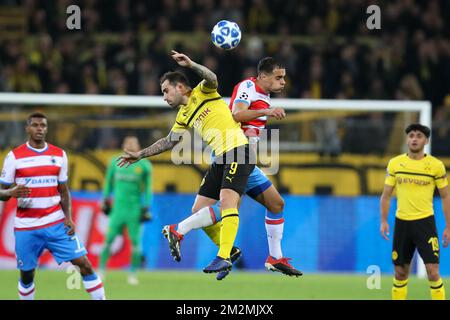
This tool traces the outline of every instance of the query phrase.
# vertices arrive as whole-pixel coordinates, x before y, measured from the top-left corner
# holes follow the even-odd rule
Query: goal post
[[[297,111],[308,110],[337,110],[375,112],[415,112],[419,113],[419,119],[420,123],[427,126],[431,129],[432,123],[432,107],[430,101],[410,101],[388,100],[348,100],[340,99],[336,100],[332,99],[297,99],[275,98],[270,100],[273,107],[281,107],[287,110]],[[78,94],[45,94],[23,93],[0,93],[0,105],[54,105],[90,106],[128,107],[149,108],[170,108],[163,100],[161,96],[140,96],[100,95]],[[425,148],[426,153],[431,153],[431,141]],[[228,102],[230,98],[223,98]]]

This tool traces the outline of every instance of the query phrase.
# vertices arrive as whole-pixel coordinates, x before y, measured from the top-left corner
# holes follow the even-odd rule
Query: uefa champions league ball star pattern
[[[234,49],[239,43],[241,39],[241,32],[239,27],[237,23],[226,20],[220,20],[214,27],[211,33],[212,43],[217,47],[222,49],[229,50]]]

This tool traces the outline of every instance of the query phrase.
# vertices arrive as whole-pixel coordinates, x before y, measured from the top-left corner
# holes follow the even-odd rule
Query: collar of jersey
[[[29,143],[30,142],[26,142],[26,144],[27,148],[28,148],[33,151],[37,153],[41,153],[45,152],[48,148],[48,145],[45,141],[45,147],[41,149],[37,149],[32,147]]]
[[[427,156],[429,156],[425,153],[423,158],[422,159],[418,159],[418,160],[417,159],[413,159],[409,157],[409,156],[407,152],[405,155],[407,159],[413,161],[419,161],[427,159]]]
[[[257,78],[255,77],[250,77],[250,79],[253,83],[254,81],[255,88],[257,92],[265,95],[269,96],[269,93],[265,92],[261,87],[256,84],[256,82]]]

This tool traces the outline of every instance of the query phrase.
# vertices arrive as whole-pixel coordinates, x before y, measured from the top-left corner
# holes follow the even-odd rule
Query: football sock
[[[136,270],[140,267],[142,254],[141,256],[141,250],[139,245],[133,245],[132,247],[131,266],[130,271],[132,272],[136,272]]]
[[[226,259],[230,257],[230,253],[234,243],[237,234],[239,223],[239,216],[237,208],[230,208],[222,211],[222,226],[220,234],[220,244],[219,251],[217,255],[222,258]]]
[[[210,226],[206,227],[203,228],[204,231],[217,247],[220,247],[220,237],[221,223],[220,208],[218,205],[214,205],[210,207],[210,212],[211,210],[214,212],[214,216],[216,221],[216,223]]]
[[[92,301],[93,300],[106,300],[104,288],[102,282],[95,272],[94,274],[83,276],[83,283],[86,290],[91,296]]]
[[[407,287],[408,279],[404,280],[397,280],[394,276],[392,291],[392,300],[405,300],[407,297]]]
[[[34,300],[35,291],[35,287],[34,282],[32,282],[28,284],[23,284],[21,280],[19,280],[18,285],[18,291],[20,300]]]
[[[444,287],[442,279],[440,278],[439,280],[435,281],[429,281],[430,285],[430,292],[432,300],[445,300],[445,287]]]
[[[266,210],[265,226],[267,234],[269,250],[269,254],[275,259],[279,259],[283,257],[281,247],[281,240],[283,235],[284,223],[283,213],[273,213]]]
[[[105,270],[108,259],[109,259],[110,253],[111,244],[109,244],[107,243],[104,247],[102,251],[101,251],[99,267],[100,267],[100,270]]]
[[[177,232],[183,235],[185,235],[191,231],[192,229],[196,229],[210,226],[216,222],[214,211],[209,207],[204,207],[193,214],[178,224]]]

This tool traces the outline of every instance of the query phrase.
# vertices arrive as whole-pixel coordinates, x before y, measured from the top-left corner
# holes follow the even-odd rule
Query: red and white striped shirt
[[[0,183],[7,185],[16,184],[25,185],[31,189],[31,193],[28,198],[18,198],[18,205],[14,225],[15,230],[29,230],[41,228],[55,224],[64,220],[65,216],[60,205],[61,199],[58,189],[58,184],[67,182],[67,173],[68,163],[66,154],[62,149],[47,143],[43,149],[36,149],[30,146],[28,142],[9,152],[4,161],[4,165],[0,178]]]
[[[243,102],[249,105],[249,110],[258,110],[270,108],[270,95],[260,88],[256,83],[256,78],[250,77],[238,83],[234,88],[229,107],[232,111],[234,103]],[[260,130],[264,129],[267,121],[267,116],[262,116],[248,122],[241,123],[241,127],[247,137],[259,137],[260,133]]]

